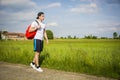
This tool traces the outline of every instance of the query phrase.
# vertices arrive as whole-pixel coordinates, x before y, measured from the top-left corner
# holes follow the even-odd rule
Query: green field
[[[120,40],[111,40],[113,39],[107,40],[103,40],[99,39],[95,40],[87,39],[56,39],[54,40],[50,40],[48,46],[46,43],[44,46],[44,50],[41,55],[40,58],[40,63],[42,67],[50,68],[67,71],[81,73],[96,75],[101,76],[116,78],[120,78]],[[0,61],[4,61],[13,63],[17,63],[29,65],[32,60],[34,55],[33,48],[33,42],[31,41],[0,41]]]

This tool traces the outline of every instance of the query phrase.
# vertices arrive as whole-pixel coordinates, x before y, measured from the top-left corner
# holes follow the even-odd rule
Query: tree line
[[[54,39],[54,35],[52,31],[50,30],[46,30],[48,38],[49,39]],[[91,35],[84,36],[84,39],[97,39],[99,38],[98,37],[91,34]],[[68,37],[60,37],[60,39],[80,39],[78,37],[74,36],[73,37],[70,35],[66,36]],[[120,34],[119,36],[117,32],[113,32],[113,38],[111,39],[120,39]],[[0,31],[0,39],[2,39],[1,33],[2,34],[8,33],[8,31]],[[100,38],[98,39],[110,39],[107,37],[102,37]]]
[[[84,39],[109,39],[111,38],[105,37],[98,38],[98,37],[91,34],[91,35],[84,36],[83,40]],[[68,37],[59,37],[62,39],[78,39],[78,37],[74,36],[73,37],[70,35],[66,36]],[[120,34],[119,36],[117,32],[114,32],[113,35],[112,39],[120,39]]]

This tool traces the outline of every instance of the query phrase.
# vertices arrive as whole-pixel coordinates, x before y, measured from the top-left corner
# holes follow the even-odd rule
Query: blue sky
[[[22,32],[24,33],[28,25],[31,24],[32,21],[34,21],[38,12],[43,11],[45,14],[45,19],[44,23],[46,23],[47,24],[46,29],[49,29],[53,31],[55,37],[59,37],[63,36],[64,37],[70,35],[72,36],[83,37],[86,35],[90,35],[91,34],[100,37],[112,37],[113,32],[117,32],[120,36],[120,0],[0,0],[0,31],[2,30],[6,30],[10,32]]]

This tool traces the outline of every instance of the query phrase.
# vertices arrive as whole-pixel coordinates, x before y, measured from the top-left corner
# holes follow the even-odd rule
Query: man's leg
[[[35,56],[33,62],[34,60],[37,67],[39,66],[39,57],[40,53],[39,52],[35,52]]]
[[[36,70],[40,72],[44,72],[43,71],[40,67],[39,62],[39,57],[40,53],[39,52],[35,52],[35,58]]]

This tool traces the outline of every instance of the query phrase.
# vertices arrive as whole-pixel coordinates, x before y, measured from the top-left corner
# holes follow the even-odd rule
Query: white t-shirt
[[[34,35],[34,39],[44,40],[42,39],[44,39],[44,34],[45,26],[47,26],[38,20],[37,21],[39,22],[39,26],[38,23],[35,21],[33,21],[31,25],[31,27],[34,27],[41,26],[40,29],[38,29],[35,36]]]

